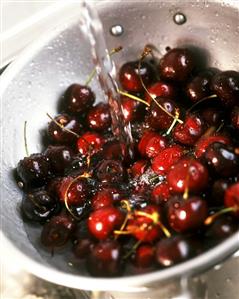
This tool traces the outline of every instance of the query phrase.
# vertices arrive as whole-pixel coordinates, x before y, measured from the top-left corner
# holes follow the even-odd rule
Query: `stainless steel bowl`
[[[19,205],[22,195],[15,183],[12,176],[12,170],[20,159],[25,155],[24,149],[23,128],[24,121],[28,120],[28,143],[29,149],[32,153],[41,151],[41,131],[46,125],[47,121],[46,112],[55,115],[57,108],[57,101],[68,85],[74,82],[84,82],[92,67],[89,42],[80,29],[79,23],[80,17],[80,6],[75,4],[79,12],[79,16],[71,20],[61,28],[48,33],[23,53],[8,69],[1,79],[1,92],[2,174],[1,195],[2,243],[9,248],[9,255],[17,257],[17,261],[22,264],[29,271],[42,278],[56,283],[75,288],[90,290],[144,291],[151,288],[173,285],[177,279],[190,276],[203,271],[224,260],[239,248],[239,232],[234,235],[218,246],[203,254],[184,263],[171,268],[142,275],[109,279],[101,279],[89,277],[83,269],[75,270],[67,265],[66,260],[60,255],[51,256],[43,250],[38,248],[39,229],[23,223],[19,213]],[[127,60],[135,58],[146,43],[155,44],[163,54],[166,46],[187,46],[197,49],[200,63],[206,58],[209,65],[225,70],[230,69],[239,70],[239,54],[238,50],[239,38],[239,25],[238,21],[239,7],[238,1],[127,1],[117,2],[97,1],[96,6],[103,21],[107,43],[109,49],[119,45],[124,46],[124,50],[113,58],[118,65]],[[186,18],[186,23],[179,25],[174,22],[174,15],[181,12]],[[99,101],[103,98],[97,80],[91,83]],[[123,26],[123,35],[112,35],[111,27],[117,25]],[[180,16],[175,18],[181,20]]]

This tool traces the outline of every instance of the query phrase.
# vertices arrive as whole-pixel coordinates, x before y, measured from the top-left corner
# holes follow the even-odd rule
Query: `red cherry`
[[[168,200],[170,196],[170,192],[169,187],[167,182],[164,182],[154,187],[151,193],[151,202],[158,205],[162,205],[166,203]]]
[[[147,144],[152,137],[157,136],[157,133],[151,131],[147,131],[145,132],[144,132],[139,142],[138,146],[138,150],[142,157],[146,157],[146,148]]]
[[[230,144],[230,141],[228,137],[224,136],[217,135],[215,136],[202,137],[196,144],[195,147],[195,156],[196,158],[200,158],[206,151],[209,145],[215,142],[219,142],[225,144]]]
[[[167,144],[167,142],[166,138],[158,134],[155,134],[155,136],[151,137],[147,143],[145,150],[146,154],[146,157],[151,158],[153,158],[159,154],[162,150],[166,148]]]
[[[223,110],[222,108],[218,107],[210,107],[206,108],[201,111],[200,112],[203,118],[209,127],[213,126],[216,127],[220,125],[225,117],[225,109]]]
[[[103,137],[100,134],[92,132],[88,132],[79,137],[79,138],[77,142],[77,145],[79,153],[83,155],[92,155],[101,150],[105,141]]]
[[[208,182],[208,171],[205,166],[195,159],[185,158],[180,160],[177,164],[173,165],[167,176],[168,183],[172,191],[183,193],[187,187],[189,191],[196,192],[203,190],[207,186]]]
[[[239,129],[239,106],[235,106],[232,110],[231,115],[231,120],[232,124],[235,129]]]
[[[161,151],[152,161],[152,170],[156,173],[160,175],[163,175],[167,173],[171,166],[181,159],[180,158],[184,155],[183,149],[182,147],[178,145],[174,145]]]
[[[122,96],[121,99],[122,109],[124,118],[126,122],[142,121],[144,117],[145,113],[145,106],[144,104],[137,101],[126,96]]]
[[[207,203],[199,197],[194,196],[189,198],[186,201],[182,198],[173,198],[167,202],[167,214],[168,222],[172,229],[180,233],[189,231],[194,230],[198,228],[203,225],[205,219],[206,219],[208,211],[207,207]]]
[[[94,245],[93,241],[89,238],[86,237],[75,241],[74,244],[73,248],[73,252],[76,258],[83,259],[81,258],[86,258],[91,250],[93,249]]]
[[[122,212],[116,208],[112,206],[109,206],[93,211],[90,215],[88,219],[88,228],[91,234],[96,238],[100,240],[103,240],[107,238],[112,234],[113,230],[119,228],[124,220],[124,216]]]
[[[87,118],[87,123],[90,129],[98,131],[103,131],[109,128],[111,124],[111,118],[110,114],[109,105],[104,103],[100,103],[93,107],[92,107],[88,113]]]
[[[152,99],[149,95],[148,93],[149,92],[150,93],[152,97],[156,98],[157,97],[170,98],[172,99],[177,97],[178,93],[177,87],[171,83],[162,81],[158,81],[148,88],[148,92],[147,91],[145,94],[145,98],[148,103],[151,103]]]
[[[104,190],[100,190],[96,193],[92,199],[91,204],[93,209],[96,210],[104,207],[111,206],[112,206],[113,202],[113,195],[111,191],[106,189]]]
[[[153,265],[154,259],[154,247],[151,245],[145,244],[140,246],[139,246],[136,251],[133,260],[135,265],[140,268],[147,268]]]
[[[235,207],[235,212],[238,217],[239,217],[239,183],[237,183],[232,185],[226,190],[224,198],[224,205],[227,207]]]
[[[135,162],[132,166],[130,170],[131,171],[131,175],[134,177],[138,177],[142,175],[144,173],[148,166],[148,161],[144,160],[139,160]]]
[[[173,136],[174,140],[181,143],[185,145],[194,145],[197,140],[201,137],[205,130],[204,122],[200,116],[196,115],[192,114],[194,115],[188,115],[185,120],[183,124],[178,124],[173,131]]]

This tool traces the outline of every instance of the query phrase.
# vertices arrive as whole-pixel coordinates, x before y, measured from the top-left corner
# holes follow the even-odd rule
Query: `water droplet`
[[[143,15],[140,17],[144,20],[147,18],[145,17],[147,16]]]
[[[187,20],[185,15],[182,13],[178,13],[180,12],[176,13],[173,17],[174,22],[178,25],[182,25],[182,24],[186,23]]]
[[[221,269],[222,265],[221,267],[221,264],[217,264],[219,265],[214,266],[214,270],[216,270],[216,271]]]
[[[113,25],[110,29],[110,33],[114,36],[120,36],[124,33],[124,29],[122,25],[118,24],[117,25]]]

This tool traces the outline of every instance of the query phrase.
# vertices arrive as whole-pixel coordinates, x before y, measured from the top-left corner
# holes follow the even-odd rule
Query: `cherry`
[[[197,140],[201,137],[204,131],[205,127],[203,119],[199,115],[191,114],[186,117],[186,118],[183,124],[177,124],[177,125],[173,131],[173,136],[174,140],[181,143],[185,145],[194,145]]]
[[[170,196],[170,192],[169,187],[167,183],[168,182],[164,182],[160,184],[159,184],[153,188],[153,189],[151,193],[151,202],[155,204],[160,205],[160,206],[166,203],[168,200]]]
[[[82,129],[82,125],[76,120],[77,119],[66,114],[60,114],[54,118],[54,122],[53,120],[49,123],[48,128],[48,135],[53,142],[56,143],[60,144],[71,145],[77,140],[77,134],[81,134],[80,133]],[[70,132],[63,129],[63,128],[59,126],[60,125],[64,127],[66,129],[72,131]],[[72,134],[73,131],[76,135]],[[57,123],[59,124],[58,126]]]
[[[79,137],[78,141],[77,139],[77,144],[78,150],[81,155],[85,156],[89,155],[90,156],[101,150],[105,141],[103,137],[100,134],[92,132],[86,132],[86,133]]]
[[[90,108],[93,104],[95,100],[95,96],[91,89],[87,86],[85,86],[78,84],[71,84],[73,85],[69,86],[65,93],[64,97],[64,101],[65,109],[68,113],[76,114],[80,114],[84,112]]]
[[[186,80],[189,76],[194,68],[195,63],[194,60],[192,52],[188,49],[176,48],[170,50],[164,55],[160,61],[159,67],[160,75],[161,78],[167,80],[171,80],[181,82]]]
[[[201,72],[188,83],[186,87],[186,93],[192,102],[196,102],[212,94],[210,87],[211,82],[212,78],[215,74],[215,70],[213,69],[208,69]]]
[[[89,252],[93,249],[94,245],[93,241],[90,238],[86,237],[85,238],[79,239],[78,239],[74,242],[73,249],[72,249],[75,256],[76,257],[80,259],[85,258],[88,256]]]
[[[174,236],[169,238],[165,238],[159,241],[156,245],[156,254],[155,252],[157,262],[160,266],[167,267],[172,266],[178,263],[185,261],[191,257],[196,254],[195,246],[191,241],[187,239],[183,236]]]
[[[46,186],[46,191],[49,195],[49,196],[58,200],[59,198],[59,189],[63,178],[61,177],[56,177],[49,180],[49,181]]]
[[[70,164],[68,168],[67,166],[65,173],[70,176],[72,176],[77,175],[75,176],[81,175],[89,170],[89,166],[91,166],[92,159],[91,161],[90,159],[90,165],[88,165],[87,157],[85,156],[80,155],[82,154],[76,154],[78,155],[74,155]]]
[[[167,144],[167,142],[166,138],[158,134],[155,134],[155,136],[151,137],[148,142],[146,146],[145,153],[146,151],[146,156],[149,158],[153,158],[159,154],[162,150],[166,148]]]
[[[140,268],[147,268],[152,266],[154,262],[155,258],[155,251],[153,246],[148,244],[143,244],[137,248],[135,254],[133,258],[133,261],[136,266]]]
[[[138,61],[130,61],[132,62],[128,62],[121,66],[119,73],[119,80],[121,85],[125,90],[133,92],[139,92],[143,91],[143,87],[140,80],[140,76],[146,86],[153,82],[154,76],[154,71],[152,66],[148,63],[144,61],[141,62],[140,71],[140,73],[138,69],[139,63]]]
[[[50,167],[50,165],[48,161],[46,156],[43,154],[33,154],[28,157],[23,158],[25,159],[20,160],[17,166],[17,172],[19,177],[26,186],[30,186],[37,187],[45,185],[51,174]]]
[[[173,121],[173,117],[171,117],[176,115],[176,111],[180,111],[177,105],[173,100],[165,98],[156,98],[157,102],[168,112],[173,116],[168,115],[165,111],[164,111],[154,102],[152,103],[146,116],[146,120],[151,128],[158,130],[165,130],[169,128]]]
[[[220,72],[215,75],[212,80],[211,87],[212,89],[215,93],[221,100],[224,105],[231,107],[238,104],[239,94],[239,72],[229,70],[229,71]]]
[[[194,159],[190,158],[184,158],[174,165],[172,167],[167,176],[168,183],[170,188],[173,192],[177,192],[181,193],[186,190],[186,188],[190,191],[194,192],[198,192],[202,190],[207,186],[208,180],[208,171],[206,167],[198,161]]]
[[[101,183],[104,184],[120,183],[121,182],[125,179],[125,170],[121,162],[116,160],[104,160],[100,162],[99,163],[95,171],[96,176]]]
[[[56,201],[55,198],[50,197],[48,193],[43,190],[39,190],[41,191],[34,191],[30,193],[25,194],[22,201],[21,205],[21,209],[23,213],[24,217],[26,217],[26,219],[31,221],[42,222],[50,218],[57,210],[58,206]]]
[[[121,98],[121,102],[123,114],[125,121],[127,122],[142,121],[143,117],[144,119],[145,111],[145,106],[144,104],[130,98],[126,96],[122,96]]]
[[[239,106],[236,106],[232,109],[231,114],[231,120],[232,124],[235,129],[239,130]]]
[[[208,210],[206,201],[197,196],[193,196],[185,200],[181,197],[171,198],[167,203],[167,216],[168,222],[171,228],[180,233],[194,230],[198,228],[203,225],[205,218],[206,220]]]
[[[45,155],[50,163],[52,171],[57,175],[61,175],[64,174],[65,169],[70,166],[70,164],[72,161],[74,154],[73,150],[70,147],[66,146],[48,146],[48,147],[45,152]]]
[[[120,142],[118,141],[113,141],[105,144],[103,150],[103,156],[105,159],[112,160],[123,160],[124,158],[122,154],[122,147]]]
[[[225,144],[230,144],[230,142],[229,138],[225,136],[215,135],[213,136],[209,136],[200,138],[196,144],[195,147],[195,157],[198,158],[202,157],[202,156],[206,151],[209,146],[210,145],[216,142],[222,143]]]
[[[106,240],[100,242],[93,247],[89,253],[87,260],[87,268],[89,272],[92,276],[101,277],[110,277],[119,276],[122,272],[123,268],[121,256],[122,256],[122,251],[119,243],[115,240]]]
[[[135,162],[132,166],[130,170],[132,177],[138,177],[142,175],[144,173],[148,166],[148,161],[144,160],[139,160]]]
[[[220,125],[225,117],[225,111],[219,107],[208,107],[200,111],[200,112],[203,118],[209,127],[213,127],[212,126],[216,127]]]
[[[148,103],[151,103],[152,101],[152,97],[155,98],[159,97],[166,98],[174,99],[175,98],[178,96],[178,88],[174,85],[171,83],[164,81],[158,81],[148,88],[148,92],[145,93],[145,98]],[[148,95],[150,94],[151,96]]]
[[[59,215],[51,218],[50,221],[45,224],[42,231],[41,236],[41,243],[45,246],[50,248],[59,247],[60,247],[66,244],[70,237],[75,227],[75,225],[73,221],[69,216],[65,215]]]
[[[122,223],[124,219],[124,216],[122,212],[116,208],[112,206],[107,206],[102,208],[94,211],[89,215],[88,222],[88,228],[90,233],[96,238],[100,240],[102,240],[106,239],[112,234],[115,229],[119,228]]]
[[[106,189],[102,189],[104,190],[100,190],[93,196],[91,204],[93,209],[93,210],[97,210],[104,207],[111,206],[112,206],[113,202],[113,195],[111,191],[112,190]]]
[[[109,105],[104,103],[100,103],[93,107],[92,107],[88,113],[87,118],[87,123],[89,128],[96,131],[102,131],[106,130],[110,127],[111,123],[111,118],[110,114]]]
[[[238,217],[239,217],[239,183],[236,183],[232,185],[225,191],[224,204],[226,207],[230,207],[235,208],[235,212]]]
[[[208,146],[203,156],[203,159],[211,171],[215,174],[221,177],[225,177],[232,176],[237,174],[239,170],[239,155],[238,155],[234,152],[234,148],[228,145],[222,143],[216,142]]]
[[[231,184],[229,180],[227,179],[219,179],[215,181],[212,186],[212,191],[211,195],[212,203],[213,206],[222,206],[224,202],[224,198],[225,192],[229,187]]]
[[[183,149],[181,146],[177,145],[173,145],[173,146],[167,148],[161,151],[152,161],[152,170],[159,175],[163,175],[167,173],[173,164],[174,164],[181,159],[180,158],[184,155]]]

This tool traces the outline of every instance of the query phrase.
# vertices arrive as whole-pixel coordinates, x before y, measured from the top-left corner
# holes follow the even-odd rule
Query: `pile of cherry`
[[[188,49],[169,49],[159,61],[143,55],[140,60],[126,63],[119,70],[120,94],[125,122],[130,122],[134,143],[134,160],[122,154],[123,145],[111,132],[111,117],[108,103],[95,103],[95,95],[88,85],[73,84],[66,91],[60,101],[61,113],[50,120],[47,130],[48,144],[44,152],[30,155],[19,161],[17,168],[18,180],[21,184],[24,192],[21,208],[23,219],[43,225],[40,238],[41,246],[57,254],[57,248],[67,248],[71,245],[75,258],[83,261],[89,273],[94,276],[110,277],[122,275],[127,269],[127,273],[140,273],[168,267],[184,261],[199,254],[217,244],[238,230],[239,218],[239,73],[235,71],[222,71],[211,68],[200,70],[196,67],[197,56]]]

